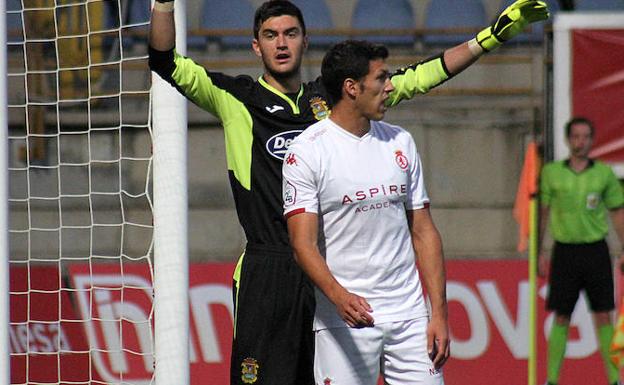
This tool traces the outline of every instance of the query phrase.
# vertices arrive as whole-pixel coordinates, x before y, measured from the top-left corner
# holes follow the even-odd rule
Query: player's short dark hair
[[[595,131],[594,126],[592,121],[587,118],[583,117],[574,117],[566,123],[565,128],[566,138],[569,138],[571,133],[571,129],[573,125],[578,124],[586,124],[590,129],[590,134],[592,138],[594,137],[594,133]]]
[[[342,96],[342,87],[345,80],[349,78],[356,80],[360,80],[368,74],[370,61],[380,59],[386,59],[388,56],[388,49],[382,45],[360,40],[347,40],[336,44],[327,52],[323,59],[321,68],[322,82],[328,93],[331,97],[334,103],[340,100]]]
[[[302,11],[294,4],[287,0],[271,0],[265,2],[256,10],[254,18],[254,36],[257,40],[259,36],[259,32],[262,24],[267,20],[272,17],[282,16],[287,15],[292,16],[297,18],[301,26],[303,36],[306,36],[306,29]]]

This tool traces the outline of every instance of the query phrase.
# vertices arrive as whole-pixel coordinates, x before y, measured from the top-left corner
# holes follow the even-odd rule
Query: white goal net
[[[154,378],[153,300],[153,279],[152,256],[154,234],[151,185],[152,151],[150,73],[147,63],[147,36],[150,2],[145,0],[6,0],[8,80],[9,172],[10,362],[12,384],[149,384]]]

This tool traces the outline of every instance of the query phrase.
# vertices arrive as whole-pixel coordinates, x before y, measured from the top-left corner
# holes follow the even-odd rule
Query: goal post
[[[190,376],[189,345],[189,300],[188,225],[187,211],[188,203],[187,180],[187,129],[186,100],[176,90],[154,73],[152,79],[153,103],[154,171],[155,273],[155,348],[156,356],[155,379],[157,385],[189,384]],[[182,0],[175,0],[176,50],[182,54],[186,54],[186,2]]]
[[[0,255],[7,256],[9,252],[8,243],[8,144],[7,132],[8,128],[7,115],[7,62],[6,51],[4,48],[0,53],[0,98]],[[0,267],[0,290],[1,294],[0,301],[0,322],[4,325],[9,325],[10,320],[9,313],[9,258],[3,257]],[[8,328],[4,327],[0,335],[0,383],[10,383],[10,364],[9,337]],[[6,47],[7,38],[6,17],[6,7],[5,0],[0,0],[0,47]]]

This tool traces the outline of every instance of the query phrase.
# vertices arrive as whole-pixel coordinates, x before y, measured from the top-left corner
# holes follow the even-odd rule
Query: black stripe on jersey
[[[416,70],[416,67],[435,60],[440,59],[441,64],[443,69],[445,73],[448,77],[445,81],[453,77],[454,75],[450,73],[448,69],[444,60],[444,52],[435,55],[418,62],[409,65],[401,68],[395,71],[391,76],[403,75],[408,70]],[[437,87],[439,85],[439,84],[435,86]],[[441,84],[444,82],[440,83]]]

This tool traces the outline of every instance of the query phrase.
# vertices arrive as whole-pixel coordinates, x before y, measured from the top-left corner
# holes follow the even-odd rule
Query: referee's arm
[[[428,346],[428,351],[436,368],[440,368],[450,356],[450,349],[448,325],[448,316],[446,294],[446,277],[441,237],[432,220],[429,208],[425,206],[423,209],[407,210],[408,222],[411,233],[413,246],[417,255],[419,270],[430,300],[432,312],[427,332]]]
[[[350,327],[363,326],[373,326],[374,321],[370,313],[372,309],[365,299],[346,290],[333,276],[325,260],[321,255],[317,246],[318,226],[318,217],[316,213],[299,213],[288,217],[287,222],[290,240],[297,262],[312,281],[328,298],[335,306],[340,316]]]
[[[614,209],[610,210],[610,214],[612,223],[616,233],[620,241],[621,249],[618,262],[620,270],[624,273],[624,206]]]
[[[550,213],[550,209],[547,205],[542,204],[540,208],[539,214],[539,218],[538,225],[539,223],[537,244],[538,256],[538,275],[543,278],[547,277],[548,268],[550,259],[545,250],[544,241],[545,235],[547,230]]]

